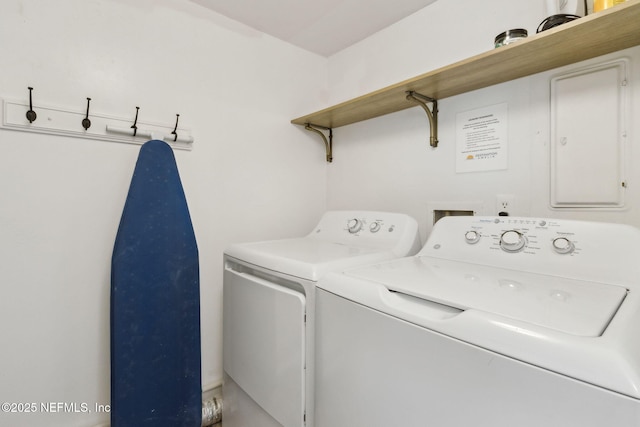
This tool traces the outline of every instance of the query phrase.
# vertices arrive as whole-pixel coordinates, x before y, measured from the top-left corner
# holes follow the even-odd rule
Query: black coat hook
[[[176,121],[174,129],[171,133],[173,136],[174,134],[174,142],[176,142],[178,137],[177,132],[178,122],[180,114],[176,114]]]
[[[28,87],[29,93],[29,109],[26,114],[26,117],[30,123],[31,123],[36,120],[37,116],[37,115],[33,109],[32,96],[32,92],[33,88],[32,87]]]
[[[139,108],[141,108],[136,106],[136,113],[133,125],[130,127],[134,130],[133,132],[133,136],[136,136],[137,130],[137,123]]]
[[[92,98],[87,98],[87,106],[86,115],[85,117],[82,121],[82,125],[85,130],[86,130],[91,126],[91,122],[89,118],[89,106],[91,99]]]

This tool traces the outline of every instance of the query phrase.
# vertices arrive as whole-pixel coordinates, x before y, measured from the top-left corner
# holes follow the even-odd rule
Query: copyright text
[[[4,402],[1,406],[2,413],[77,413],[110,412],[110,405],[96,403],[92,405],[85,402],[24,402]]]

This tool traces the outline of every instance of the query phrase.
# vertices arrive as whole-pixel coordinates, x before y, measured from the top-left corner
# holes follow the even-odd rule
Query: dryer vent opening
[[[217,425],[221,425],[222,417],[222,399],[214,397],[203,401],[202,414],[202,426],[207,427]]]

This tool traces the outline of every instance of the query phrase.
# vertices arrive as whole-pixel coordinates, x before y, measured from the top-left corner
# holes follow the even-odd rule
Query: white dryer
[[[225,427],[299,427],[313,425],[314,379],[314,304],[316,283],[327,271],[340,271],[350,267],[413,255],[421,248],[416,220],[408,216],[394,213],[359,211],[331,211],[324,214],[317,226],[309,235],[299,238],[231,245],[225,252],[223,311],[223,360],[224,374],[223,393],[224,397],[223,416]]]
[[[640,424],[640,230],[627,225],[548,219],[500,217],[451,217],[440,220],[418,256],[351,269],[343,274],[328,274],[319,282],[316,297],[316,427],[418,427],[431,426],[463,427],[636,427]]]

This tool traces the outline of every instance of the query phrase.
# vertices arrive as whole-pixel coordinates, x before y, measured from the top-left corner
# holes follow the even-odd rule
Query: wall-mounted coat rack
[[[32,88],[30,88],[30,98],[28,102],[3,100],[2,128],[6,129],[38,133],[134,144],[140,145],[150,139],[156,139],[163,140],[176,149],[191,150],[194,139],[186,128],[178,128],[177,117],[175,125],[165,125],[139,121],[138,117],[139,107],[136,107],[135,119],[114,117],[100,114],[90,113],[89,106],[91,98],[87,98],[86,111],[76,111],[60,108],[43,106],[39,102],[34,105],[31,95]]]

